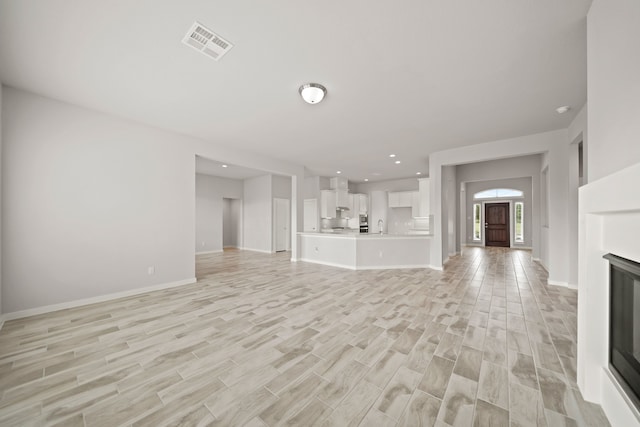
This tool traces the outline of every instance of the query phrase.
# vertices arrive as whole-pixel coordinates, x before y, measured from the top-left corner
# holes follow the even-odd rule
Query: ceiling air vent
[[[229,51],[233,46],[232,44],[216,34],[196,21],[191,27],[183,39],[183,43],[197,50],[211,58],[217,61]]]

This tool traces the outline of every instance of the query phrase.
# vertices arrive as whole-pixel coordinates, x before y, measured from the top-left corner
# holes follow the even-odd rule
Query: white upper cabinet
[[[336,206],[341,208],[348,207],[349,207],[349,195],[348,190],[344,189],[338,189],[336,190],[331,190],[335,192],[336,202]]]
[[[356,194],[357,197],[359,201],[359,208],[358,210],[359,214],[367,215],[368,211],[368,196],[365,194]]]
[[[401,191],[399,192],[391,192],[388,194],[389,200],[389,207],[391,208],[408,207],[412,207],[413,197],[414,192],[410,191]]]
[[[336,195],[334,190],[321,190],[321,218],[336,218]]]

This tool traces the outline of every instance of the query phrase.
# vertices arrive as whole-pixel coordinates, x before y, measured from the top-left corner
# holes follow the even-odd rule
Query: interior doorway
[[[290,250],[290,200],[288,199],[274,198],[274,222],[273,227],[274,251],[277,252],[286,251]]]
[[[242,201],[239,199],[223,198],[223,225],[222,229],[223,233],[223,249],[234,248],[241,248],[242,229],[241,226],[241,205]]]
[[[485,246],[510,247],[510,234],[509,211],[509,203],[485,203]]]

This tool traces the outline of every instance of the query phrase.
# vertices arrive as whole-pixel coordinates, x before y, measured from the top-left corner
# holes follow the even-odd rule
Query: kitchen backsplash
[[[321,219],[321,229],[329,229],[336,228],[340,227],[345,228],[348,226],[348,219],[344,218],[336,218],[328,219],[325,218]]]
[[[388,233],[393,234],[408,234],[413,226],[412,209],[410,208],[394,208],[388,210]]]

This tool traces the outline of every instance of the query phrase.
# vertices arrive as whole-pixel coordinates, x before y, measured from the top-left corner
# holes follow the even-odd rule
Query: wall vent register
[[[196,20],[184,37],[182,41],[185,44],[200,52],[217,61],[229,51],[233,46],[232,44],[198,22]]]

